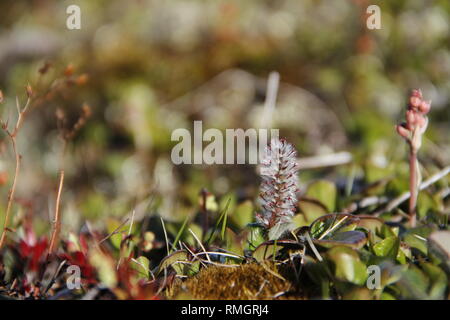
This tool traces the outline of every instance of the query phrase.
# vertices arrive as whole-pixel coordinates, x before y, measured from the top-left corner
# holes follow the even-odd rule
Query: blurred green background
[[[75,123],[84,102],[92,108],[92,116],[69,145],[64,160],[66,175],[62,205],[64,229],[76,231],[86,219],[101,226],[105,217],[122,217],[135,208],[138,216],[158,212],[168,220],[178,220],[198,207],[198,192],[204,187],[221,199],[232,193],[238,200],[257,198],[259,182],[254,166],[174,166],[170,158],[172,129],[192,127],[193,120],[203,120],[204,127],[227,128],[249,128],[257,126],[265,98],[267,77],[271,71],[279,71],[281,80],[273,125],[296,146],[301,158],[349,150],[354,156],[355,163],[339,167],[300,171],[302,186],[319,177],[345,183],[350,175],[366,184],[384,177],[400,177],[404,183],[401,188],[407,190],[406,144],[395,134],[394,125],[403,118],[409,92],[413,88],[421,88],[425,98],[433,100],[429,128],[419,158],[427,171],[450,163],[450,148],[450,1],[407,0],[385,1],[348,0],[320,1],[306,0],[184,1],[118,0],[24,1],[2,0],[0,4],[0,86],[6,99],[0,107],[3,119],[15,119],[15,95],[25,101],[24,86],[29,82],[37,92],[61,75],[68,65],[73,65],[75,74],[89,78],[85,84],[69,87],[29,114],[19,137],[19,150],[23,158],[17,193],[16,217],[31,215],[40,217],[42,231],[49,227],[48,218],[53,209],[62,144],[58,134],[55,112],[58,107],[65,111],[69,124]],[[0,190],[3,210],[14,170],[14,162],[9,142],[2,133],[0,166],[3,182]],[[381,30],[367,30],[366,25],[366,7],[374,3],[381,7]],[[68,30],[66,9],[71,3],[81,7],[81,30]],[[38,80],[39,70],[47,61],[53,66]]]

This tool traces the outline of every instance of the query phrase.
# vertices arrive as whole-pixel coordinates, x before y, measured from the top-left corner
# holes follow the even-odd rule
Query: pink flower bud
[[[396,125],[396,130],[398,134],[402,137],[406,139],[409,137],[410,131],[402,125]]]
[[[410,106],[413,108],[419,108],[420,104],[421,106],[422,100],[418,97],[413,95],[413,96],[410,97]]]
[[[415,123],[416,125],[416,121],[415,112],[413,110],[410,110],[406,111],[406,120],[409,127],[414,127]]]
[[[420,89],[414,89],[412,92],[411,96],[418,97],[420,99],[422,99],[423,98],[422,93]]]
[[[425,126],[426,122],[426,120],[424,116],[420,114],[416,114],[416,115],[415,119],[418,126],[422,128]]]
[[[420,112],[424,114],[426,114],[430,111],[431,105],[431,101],[423,101],[420,103],[419,110]]]

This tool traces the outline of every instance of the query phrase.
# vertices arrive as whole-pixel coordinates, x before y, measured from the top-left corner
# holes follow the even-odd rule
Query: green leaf
[[[428,253],[427,241],[426,239],[430,234],[431,233],[431,229],[427,227],[418,227],[420,228],[411,229],[406,232],[403,237],[405,243],[409,245],[410,247],[415,248],[422,252],[425,255],[429,254]]]
[[[347,247],[341,246],[331,248],[327,253],[327,258],[333,263],[334,269],[334,274],[337,279],[359,285],[363,285],[367,278],[367,272],[365,264],[361,261],[357,253],[352,249]]]
[[[430,281],[426,275],[420,269],[413,265],[410,265],[409,269],[404,272],[402,278],[395,284],[401,291],[402,297],[412,299],[425,299],[429,296],[427,292],[430,282]]]
[[[188,252],[184,250],[179,250],[164,258],[161,262],[158,269],[158,273],[169,267],[172,267],[178,275],[193,275],[197,273],[200,267],[198,260],[194,261],[189,261],[188,256]]]
[[[176,262],[172,264],[172,267],[178,275],[189,276],[194,276],[199,271],[200,267],[200,263],[199,259],[194,261],[176,261]]]
[[[275,244],[272,240],[267,242],[263,243],[255,249],[252,255],[252,257],[257,260],[256,261],[260,262],[266,260],[273,259],[276,254],[283,248],[281,247],[283,246]]]
[[[232,199],[233,198],[228,198],[228,199],[225,204],[217,221],[213,230],[211,231],[209,236],[205,243],[207,247],[212,241],[214,241],[216,235],[216,231],[218,230],[220,224],[222,223],[221,234],[222,240],[224,239],[227,222],[228,213]]]
[[[255,249],[265,241],[263,233],[263,228],[259,226],[253,225],[249,225],[248,228],[250,229],[250,233],[248,235],[247,239],[248,249],[253,250]]]
[[[445,272],[438,267],[426,262],[421,264],[422,269],[428,276],[430,280],[431,284],[429,290],[429,298],[434,300],[439,299],[443,299],[448,284],[447,279]]]
[[[253,203],[249,200],[246,201],[238,205],[234,211],[230,216],[230,220],[240,228],[244,228],[245,226],[253,221],[254,213],[254,208]]]
[[[417,214],[420,219],[425,218],[429,210],[436,209],[436,202],[434,198],[428,193],[423,191],[419,193],[417,203]]]
[[[381,300],[396,300],[396,298],[392,295],[386,292],[383,292],[380,297]]]
[[[423,254],[427,255],[428,253],[428,251],[426,241],[417,237],[413,234],[406,234],[404,237],[405,242],[411,247],[415,248],[422,252]]]
[[[134,260],[136,260],[137,261],[133,261],[132,267],[141,274],[145,276],[147,279],[150,275],[150,269],[149,271],[150,261],[145,256],[141,256]]]
[[[307,221],[310,223],[317,219],[318,218],[327,214],[328,212],[327,208],[322,204],[319,202],[315,200],[305,199],[303,199],[298,202],[298,206]]]
[[[168,267],[173,265],[177,262],[181,261],[186,262],[188,262],[188,254],[186,250],[178,250],[167,256],[162,260],[159,266],[158,271],[160,272],[164,269],[168,268]]]
[[[311,225],[311,236],[315,239],[319,240],[326,239],[339,232],[352,231],[357,227],[359,222],[359,218],[355,216],[347,214],[330,214],[321,217],[315,220]]]
[[[381,270],[381,283],[382,287],[386,287],[386,286],[394,284],[402,278],[403,274],[407,269],[408,267],[405,265],[399,265],[393,264],[395,263],[390,260],[386,260],[378,264]]]
[[[234,212],[235,208],[237,204],[237,201],[235,193],[228,193],[220,198],[219,205],[219,210],[222,214],[224,211],[233,212]]]
[[[335,210],[337,190],[335,184],[329,181],[325,180],[319,180],[309,185],[306,195],[308,198],[312,198],[317,200],[321,202],[325,206],[329,212],[333,212]]]
[[[384,224],[384,221],[381,219],[376,217],[364,216],[358,216],[360,219],[358,226],[367,230],[375,234],[380,231]]]
[[[293,224],[295,229],[298,228],[305,226],[309,226],[310,223],[306,220],[306,218],[304,214],[297,214],[293,216],[292,222]]]
[[[364,246],[367,241],[366,233],[359,231],[347,231],[345,232],[340,232],[333,235],[325,240],[318,240],[314,239],[313,242],[324,247],[329,248],[335,246],[344,245],[342,246],[347,246],[358,249]]]
[[[400,242],[400,244],[397,256],[396,258],[398,262],[402,264],[406,264],[407,262],[407,258],[411,258],[411,251],[409,247],[404,243]]]
[[[189,215],[188,217],[187,215],[183,223],[176,236],[172,246],[172,251],[175,250],[176,247],[186,227],[187,223],[189,219]]]
[[[188,276],[192,276],[196,275],[199,271],[200,269],[200,265],[201,265],[199,260],[195,260],[197,261],[194,261],[189,265],[186,266],[184,272],[184,274]]]
[[[123,232],[127,232],[127,225],[122,223],[120,220],[113,218],[109,218],[106,222],[106,229],[108,233],[109,236],[110,234],[109,240],[113,246],[117,249],[119,249],[121,245],[122,239],[122,234]]]
[[[245,241],[246,241],[248,237],[249,231],[247,230],[242,231],[240,234],[237,234],[230,229],[231,228],[226,228],[225,236],[226,244],[226,249],[231,252],[240,255],[244,255]]]
[[[394,237],[398,235],[398,230],[395,230],[389,226],[385,224],[384,223],[381,227],[380,233],[379,234],[383,239],[389,237]]]
[[[379,257],[386,257],[390,258],[394,260],[396,259],[398,253],[400,242],[398,238],[399,237],[392,236],[384,239],[376,243],[372,246],[373,252]]]

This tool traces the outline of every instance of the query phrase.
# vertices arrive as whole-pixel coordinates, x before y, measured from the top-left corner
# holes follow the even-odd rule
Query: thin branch
[[[309,233],[308,231],[306,234],[306,238],[312,250],[316,257],[320,262],[324,260],[323,259],[318,251],[315,246],[313,242]]]
[[[130,224],[129,229],[128,235],[131,235],[132,231],[132,229],[134,221],[135,214],[135,210],[133,210]]]
[[[207,266],[203,261],[203,259],[199,258],[198,255],[200,254],[196,254],[191,250],[190,249],[185,243],[181,242],[180,242],[193,257],[193,258],[198,260],[202,265],[203,267],[207,268]]]
[[[12,185],[8,195],[8,200],[3,228],[0,240],[0,249],[2,248],[6,240],[6,236],[8,229],[9,222],[10,218],[12,205],[14,198],[17,182],[20,170],[20,155],[17,150],[16,139],[17,133],[21,126],[23,119],[24,119],[23,114],[27,109],[31,101],[31,97],[29,95],[25,106],[21,111],[20,107],[18,97],[16,97],[16,105],[18,113],[18,118],[14,129],[11,133],[7,127],[7,123],[5,124],[2,120],[2,126],[4,130],[10,138],[12,145],[15,157],[15,172]]]
[[[226,267],[234,268],[235,267],[240,267],[243,265],[239,264],[224,264],[210,261],[204,260],[202,261],[205,263],[210,264],[215,266]]]
[[[122,223],[109,234],[98,242],[98,246],[99,245],[110,238],[111,237],[116,234],[120,233],[119,230],[128,222],[129,218],[126,218]]]
[[[255,295],[255,297],[258,297],[259,295],[262,291],[266,284],[270,282],[269,281],[265,279],[264,280],[259,289]]]
[[[140,266],[150,274],[153,280],[156,280],[155,276],[151,270],[144,265],[144,264],[133,258],[131,258],[131,261],[139,265]]]
[[[347,216],[345,216],[340,220],[333,226],[324,232],[318,239],[319,240],[323,239],[326,236],[333,231],[343,222],[349,217]]]
[[[283,281],[286,281],[286,279],[282,276],[273,270],[263,261],[260,264],[265,270],[266,271],[271,274]]]
[[[237,255],[225,253],[219,252],[200,252],[196,254],[199,255],[216,255],[221,256],[228,257],[241,260],[245,259],[246,258]]]
[[[31,100],[31,98],[29,97],[23,109],[21,111],[18,98],[16,95],[16,105],[18,112],[18,117],[15,128],[14,129],[12,133],[9,134],[15,138],[23,122],[25,112],[26,112],[30,104]]]
[[[56,200],[55,211],[55,215],[53,223],[53,230],[50,244],[48,252],[48,256],[52,254],[58,242],[60,230],[61,229],[60,208],[60,204],[61,196],[64,180],[64,172],[62,169],[60,172],[60,179],[58,191]]]
[[[60,272],[63,266],[66,264],[67,260],[63,260],[59,265],[54,274],[52,278],[48,284],[44,292],[47,293],[51,288],[56,281],[56,279]]]
[[[199,244],[202,249],[206,254],[206,259],[207,257],[208,262],[211,262],[209,255],[205,252],[207,252],[205,248],[201,242],[195,234],[191,229],[188,229],[188,230]]]
[[[165,238],[167,253],[168,256],[170,253],[168,238],[167,233],[165,226],[164,221],[162,217],[160,217],[163,230]]]
[[[20,156],[17,151],[16,145],[16,141],[15,136],[10,135],[8,131],[12,144],[16,160],[15,171],[15,172],[12,185],[8,195],[8,201],[5,216],[4,224],[3,229],[0,240],[0,249],[2,248],[6,239],[6,235],[8,228],[10,217],[10,213],[15,193],[16,187],[17,182],[20,170]]]

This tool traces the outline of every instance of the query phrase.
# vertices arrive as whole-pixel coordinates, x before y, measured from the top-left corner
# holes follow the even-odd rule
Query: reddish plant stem
[[[409,201],[410,226],[413,228],[416,226],[416,207],[418,194],[417,171],[417,152],[411,147],[409,156],[410,176],[410,193],[411,195]]]
[[[56,200],[55,209],[55,214],[53,228],[51,240],[48,251],[48,255],[50,255],[53,253],[54,249],[58,242],[61,225],[59,209],[62,190],[63,186],[64,178],[64,172],[62,169],[60,172],[60,181]]]
[[[2,232],[0,240],[0,250],[4,245],[6,238],[10,217],[10,213],[15,193],[15,191],[20,169],[20,163],[21,157],[17,150],[16,139],[18,132],[21,127],[24,117],[24,115],[28,108],[31,102],[31,93],[30,93],[24,108],[21,111],[18,98],[16,96],[16,105],[18,113],[18,118],[15,126],[12,132],[7,129],[7,124],[1,121],[2,126],[4,130],[9,137],[11,141],[16,161],[15,166],[15,172],[12,185],[8,195],[8,199],[7,208],[5,214],[5,218]]]
[[[13,201],[16,188],[16,185],[20,169],[20,156],[17,151],[16,146],[16,142],[15,135],[9,135],[11,140],[16,160],[15,171],[15,172],[12,185],[8,195],[8,200],[3,227],[3,228],[0,240],[0,249],[2,248],[6,240],[6,234],[7,234],[10,217],[10,213]]]

